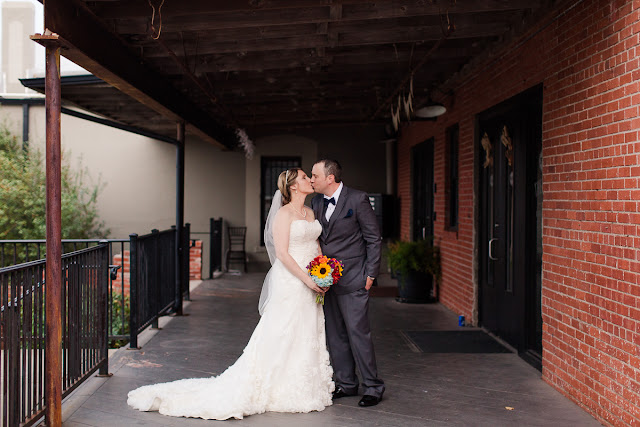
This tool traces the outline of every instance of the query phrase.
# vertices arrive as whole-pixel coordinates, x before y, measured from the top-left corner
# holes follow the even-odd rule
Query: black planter
[[[396,272],[398,283],[398,296],[395,301],[406,303],[431,303],[435,301],[432,295],[433,281],[433,276],[429,274],[415,271],[411,271],[406,274],[403,274]]]

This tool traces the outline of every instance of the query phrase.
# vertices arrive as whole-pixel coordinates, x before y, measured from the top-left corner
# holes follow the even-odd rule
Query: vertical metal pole
[[[45,111],[46,115],[46,279],[45,283],[46,295],[46,329],[45,352],[45,382],[46,426],[51,427],[61,426],[62,372],[61,334],[62,330],[61,318],[62,272],[61,213],[61,123],[60,47],[54,42],[49,42],[46,47]]]
[[[148,296],[150,300],[151,310],[154,317],[151,327],[154,329],[159,329],[159,312],[162,306],[162,296],[161,298],[162,288],[160,278],[161,262],[160,259],[160,246],[161,244],[159,236],[159,229],[151,229],[152,236],[153,248],[153,268],[148,270],[148,274],[150,274],[150,279],[154,285],[155,291],[152,296],[150,292]]]
[[[190,301],[190,291],[189,287],[190,273],[190,252],[191,247],[190,230],[191,224],[186,222],[184,229],[184,245],[183,264],[184,268],[183,275],[183,298],[188,301]]]
[[[29,120],[29,116],[30,106],[28,102],[26,102],[22,105],[23,109],[23,133],[22,137],[23,145],[22,144],[23,151],[27,152],[29,147],[28,145],[29,137],[29,129],[30,125]]]
[[[99,376],[108,376],[108,371],[109,367],[108,362],[109,329],[108,325],[109,305],[109,282],[110,246],[107,240],[101,240],[100,244],[105,246],[102,252],[102,269],[99,273],[98,283],[99,283],[98,313],[100,317],[100,328],[98,329],[99,337],[100,359],[104,361],[101,365],[99,372]]]
[[[214,218],[210,218],[209,252],[209,279],[213,279],[213,275],[214,267],[213,263],[214,261],[213,253],[214,231]]]
[[[180,121],[177,125],[176,169],[176,248],[175,261],[176,265],[175,290],[175,311],[176,315],[183,315],[183,309],[182,304],[183,300],[182,294],[184,243],[183,239],[184,221],[184,180],[185,170],[184,172],[185,161],[184,157],[185,151],[185,123]]]
[[[130,258],[129,262],[130,282],[130,343],[129,349],[138,349],[137,339],[138,329],[137,321],[138,317],[138,262],[137,241],[138,235],[134,233],[135,234],[130,234]],[[123,271],[122,276],[124,283],[124,273]],[[125,309],[123,305],[122,309],[123,313]]]

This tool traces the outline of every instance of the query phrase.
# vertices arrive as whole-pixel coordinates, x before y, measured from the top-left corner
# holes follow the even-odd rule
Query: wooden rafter
[[[154,29],[162,28],[160,42],[149,37],[152,11],[148,1],[112,0],[49,0],[50,7],[62,8],[72,36],[88,35],[87,40],[65,40],[71,49],[63,54],[167,117],[183,117],[206,134],[229,134],[228,129],[216,123],[221,117],[239,127],[288,127],[327,123],[331,120],[361,122],[371,118],[384,100],[389,99],[409,73],[414,75],[416,103],[426,96],[425,89],[445,81],[490,46],[508,36],[537,9],[548,6],[548,0],[305,0],[164,0],[161,19],[156,15]],[[128,104],[115,93],[106,91],[100,97],[96,89],[87,89],[73,98],[77,104],[124,121],[128,115],[142,117],[157,130],[164,127],[161,120],[152,120],[148,111],[141,110],[136,114],[136,104]],[[438,50],[430,54],[427,67],[415,66],[440,38],[448,22],[455,23],[455,30]],[[374,120],[386,120],[388,109],[382,109]],[[157,8],[162,0],[150,0]]]
[[[84,5],[74,0],[44,1],[45,15],[45,27],[60,36],[64,56],[143,104],[175,122],[183,120],[188,121],[190,130],[207,140],[224,148],[229,148],[235,144],[235,140],[231,132],[224,126],[216,122],[198,106],[176,91],[164,76],[147,67],[138,59],[121,39],[113,35]]]

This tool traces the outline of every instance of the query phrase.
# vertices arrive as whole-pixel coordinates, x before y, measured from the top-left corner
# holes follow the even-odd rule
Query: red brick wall
[[[189,280],[202,280],[202,240],[195,240],[195,246],[190,249],[189,267],[190,269]]]
[[[130,251],[125,250],[123,254],[119,254],[113,255],[113,260],[112,265],[121,265],[122,267],[117,270],[117,278],[112,281],[112,287],[113,291],[120,292],[128,295],[130,291]]]
[[[431,137],[435,137],[435,180],[437,184],[435,233],[442,250],[443,277],[440,292],[440,301],[458,313],[473,318],[475,290],[473,185],[474,115],[538,83],[543,83],[543,323],[543,378],[603,422],[618,425],[640,425],[640,205],[640,143],[637,136],[640,125],[640,75],[639,62],[640,2],[585,0],[556,20],[551,15],[522,37],[484,63],[479,63],[461,78],[448,112],[435,123],[416,123],[404,128],[399,144],[398,177],[402,211],[402,238],[410,238],[410,147]],[[445,129],[456,122],[460,125],[459,183],[460,203],[458,233],[445,231],[444,165]],[[565,3],[558,10],[567,10],[574,2]]]
[[[117,254],[113,256],[113,265],[123,265],[123,267],[118,270],[117,278],[111,283],[114,291],[120,292],[124,289],[124,293],[128,295],[130,290],[130,275],[129,252],[127,249],[124,253],[124,265],[123,262],[123,254]],[[190,268],[189,277],[190,280],[202,280],[202,241],[196,239],[194,247],[190,248],[190,260],[189,264]],[[122,281],[124,277],[124,287]]]

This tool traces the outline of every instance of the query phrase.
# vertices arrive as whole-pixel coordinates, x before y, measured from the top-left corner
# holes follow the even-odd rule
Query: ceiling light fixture
[[[446,107],[440,103],[430,101],[428,104],[416,110],[414,114],[416,118],[423,119],[431,119],[439,117],[447,111]]]

